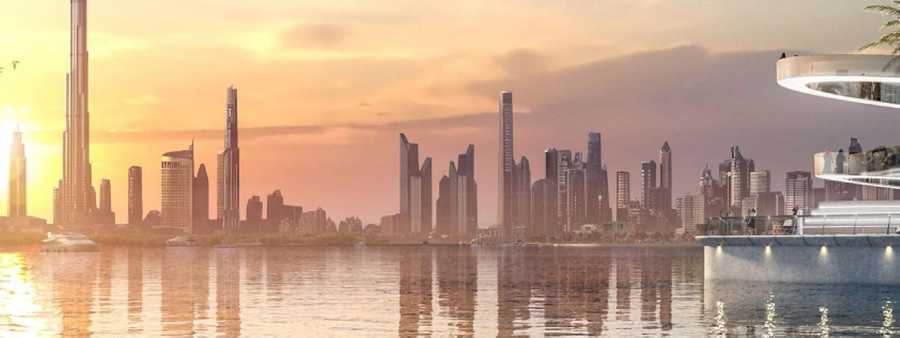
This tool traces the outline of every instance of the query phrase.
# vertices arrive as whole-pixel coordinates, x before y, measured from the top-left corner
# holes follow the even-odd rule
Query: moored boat
[[[92,252],[98,250],[98,245],[93,241],[83,234],[71,232],[63,232],[61,233],[48,233],[46,239],[42,241],[43,246],[42,251],[47,252]]]

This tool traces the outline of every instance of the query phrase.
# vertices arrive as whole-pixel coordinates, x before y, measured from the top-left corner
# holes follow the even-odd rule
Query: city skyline
[[[645,158],[665,139],[680,148],[699,149],[702,157],[681,153],[674,165],[674,196],[691,190],[697,172],[723,144],[737,144],[778,167],[769,168],[776,178],[793,169],[809,170],[808,158],[792,158],[787,150],[763,157],[758,155],[769,146],[750,131],[777,134],[789,128],[804,128],[796,132],[815,130],[817,137],[795,143],[792,151],[813,152],[843,144],[850,135],[867,135],[868,144],[890,143],[885,122],[895,121],[891,114],[874,114],[876,122],[847,121],[846,112],[872,109],[846,105],[822,105],[789,93],[770,93],[753,87],[772,88],[769,68],[778,48],[785,45],[818,47],[814,39],[801,37],[776,43],[761,43],[750,51],[704,39],[670,44],[658,49],[638,48],[611,55],[587,52],[581,59],[553,57],[541,48],[521,53],[511,46],[488,68],[506,72],[510,63],[501,63],[502,56],[510,56],[508,61],[529,59],[550,63],[536,71],[471,78],[464,99],[448,99],[442,105],[446,111],[469,112],[460,114],[437,113],[402,119],[388,113],[380,122],[348,116],[345,121],[280,121],[276,119],[249,120],[241,130],[244,137],[245,161],[272,165],[286,154],[302,153],[306,159],[290,159],[285,171],[303,173],[298,177],[243,176],[245,186],[239,200],[242,204],[253,195],[282,188],[303,206],[320,206],[335,213],[336,219],[357,214],[370,222],[394,208],[390,202],[347,203],[335,182],[348,179],[365,196],[389,196],[396,193],[389,182],[367,182],[339,170],[347,157],[370,160],[391,156],[385,141],[403,130],[430,148],[436,163],[445,163],[469,142],[480,149],[476,176],[482,187],[496,187],[496,161],[488,157],[497,153],[494,134],[497,127],[489,115],[499,89],[510,88],[517,93],[516,134],[530,137],[515,139],[517,154],[536,160],[547,147],[582,149],[585,133],[596,130],[607,136],[605,156],[610,172],[625,170],[636,172],[633,158]],[[116,6],[92,1],[91,30],[88,41],[99,41],[91,57],[91,90],[93,179],[108,178],[112,181],[112,203],[120,224],[125,222],[127,206],[127,167],[132,164],[144,167],[144,210],[155,210],[159,204],[158,155],[197,137],[197,163],[213,164],[216,151],[221,148],[221,98],[212,94],[232,81],[245,89],[242,108],[271,118],[273,111],[298,110],[293,100],[286,100],[276,107],[259,104],[272,85],[243,77],[192,84],[202,94],[195,95],[205,108],[197,109],[197,117],[176,126],[163,122],[181,109],[166,109],[150,103],[127,109],[109,101],[110,86],[116,83],[110,72],[139,75],[145,70],[136,66],[124,71],[116,62],[135,62],[135,55],[109,53],[106,31],[115,27],[104,14]],[[729,88],[738,93],[724,109],[734,111],[695,127],[711,129],[712,146],[699,146],[690,128],[683,131],[663,131],[646,124],[639,129],[617,115],[632,111],[640,121],[669,110],[649,104],[585,101],[585,90],[543,91],[533,83],[566,83],[576,71],[612,70],[617,75],[661,58],[682,61],[692,58],[700,61],[688,62],[685,71],[696,71],[697,62],[718,71],[729,68],[735,60],[750,61],[748,83]],[[40,57],[24,57],[20,72],[0,77],[0,85],[9,86],[14,80],[23,85],[6,95],[0,94],[4,124],[21,119],[29,158],[29,206],[34,215],[52,219],[51,191],[61,173],[59,130],[63,89],[59,83],[64,71],[53,65],[69,56],[63,52],[34,52]],[[633,80],[610,75],[572,83],[602,91],[612,89],[611,96],[640,83],[657,83],[668,90],[676,89],[690,101],[709,94],[661,81],[684,73],[666,62],[657,65],[661,77],[638,73]],[[747,132],[726,127],[762,110],[770,111],[789,106],[801,114],[780,114],[769,121],[773,126],[752,122]],[[65,4],[43,8],[57,18],[46,31],[59,37],[55,43],[68,46],[57,26],[69,27]],[[496,190],[482,188],[479,220],[494,220]],[[30,95],[11,96],[39,85],[61,89],[43,100]],[[838,19],[878,27],[868,14],[850,10],[853,14],[833,15]],[[671,108],[688,118],[684,111],[693,109],[708,115],[724,106],[686,106],[678,100]],[[860,38],[854,35],[837,44],[839,50],[852,50]],[[385,100],[359,100],[353,96],[357,109],[385,104]],[[178,99],[177,92],[143,97],[148,101]],[[713,83],[729,79],[704,71],[696,75]],[[739,107],[741,102],[773,101],[763,108]],[[373,168],[372,176],[389,177],[395,168]],[[140,91],[148,88],[135,85],[134,92],[123,97],[140,101]],[[136,125],[130,116],[162,116]],[[655,136],[646,141],[633,135],[638,129]],[[650,98],[667,97],[651,88],[642,94]],[[621,89],[589,84],[615,81]],[[311,113],[286,116],[325,116],[313,108]],[[836,132],[829,124],[842,124],[848,128]],[[544,176],[533,164],[532,178]],[[585,109],[584,102],[603,109]],[[33,113],[18,116],[22,107]],[[115,114],[120,111],[156,114]],[[774,178],[775,191],[782,181]],[[571,118],[559,119],[555,114],[564,114]],[[859,28],[872,35],[875,29]],[[860,131],[874,126],[874,133]],[[335,180],[320,179],[334,174]],[[436,95],[429,100],[438,100],[445,96]]]

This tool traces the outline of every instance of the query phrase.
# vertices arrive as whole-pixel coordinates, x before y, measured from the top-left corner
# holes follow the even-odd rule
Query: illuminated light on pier
[[[893,250],[891,245],[889,245],[885,247],[885,257],[889,257],[887,258],[893,257]]]
[[[822,245],[819,253],[820,257],[827,257],[828,255],[828,251],[827,246],[823,245]]]
[[[767,244],[764,251],[766,257],[770,257],[772,254],[771,244]]]

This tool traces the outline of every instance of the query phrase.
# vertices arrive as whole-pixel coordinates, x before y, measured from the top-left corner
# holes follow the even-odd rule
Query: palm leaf
[[[895,7],[886,5],[871,5],[865,7],[865,9],[871,11],[880,13],[886,16],[900,16],[900,8]]]

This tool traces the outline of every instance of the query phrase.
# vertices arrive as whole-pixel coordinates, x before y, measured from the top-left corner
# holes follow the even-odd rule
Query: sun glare
[[[12,328],[11,332],[6,332],[11,337],[34,337],[44,330],[45,323],[36,314],[43,309],[36,301],[36,293],[31,281],[31,275],[26,267],[22,255],[18,253],[0,254],[0,290],[8,291],[0,293],[0,325],[8,329]]]

